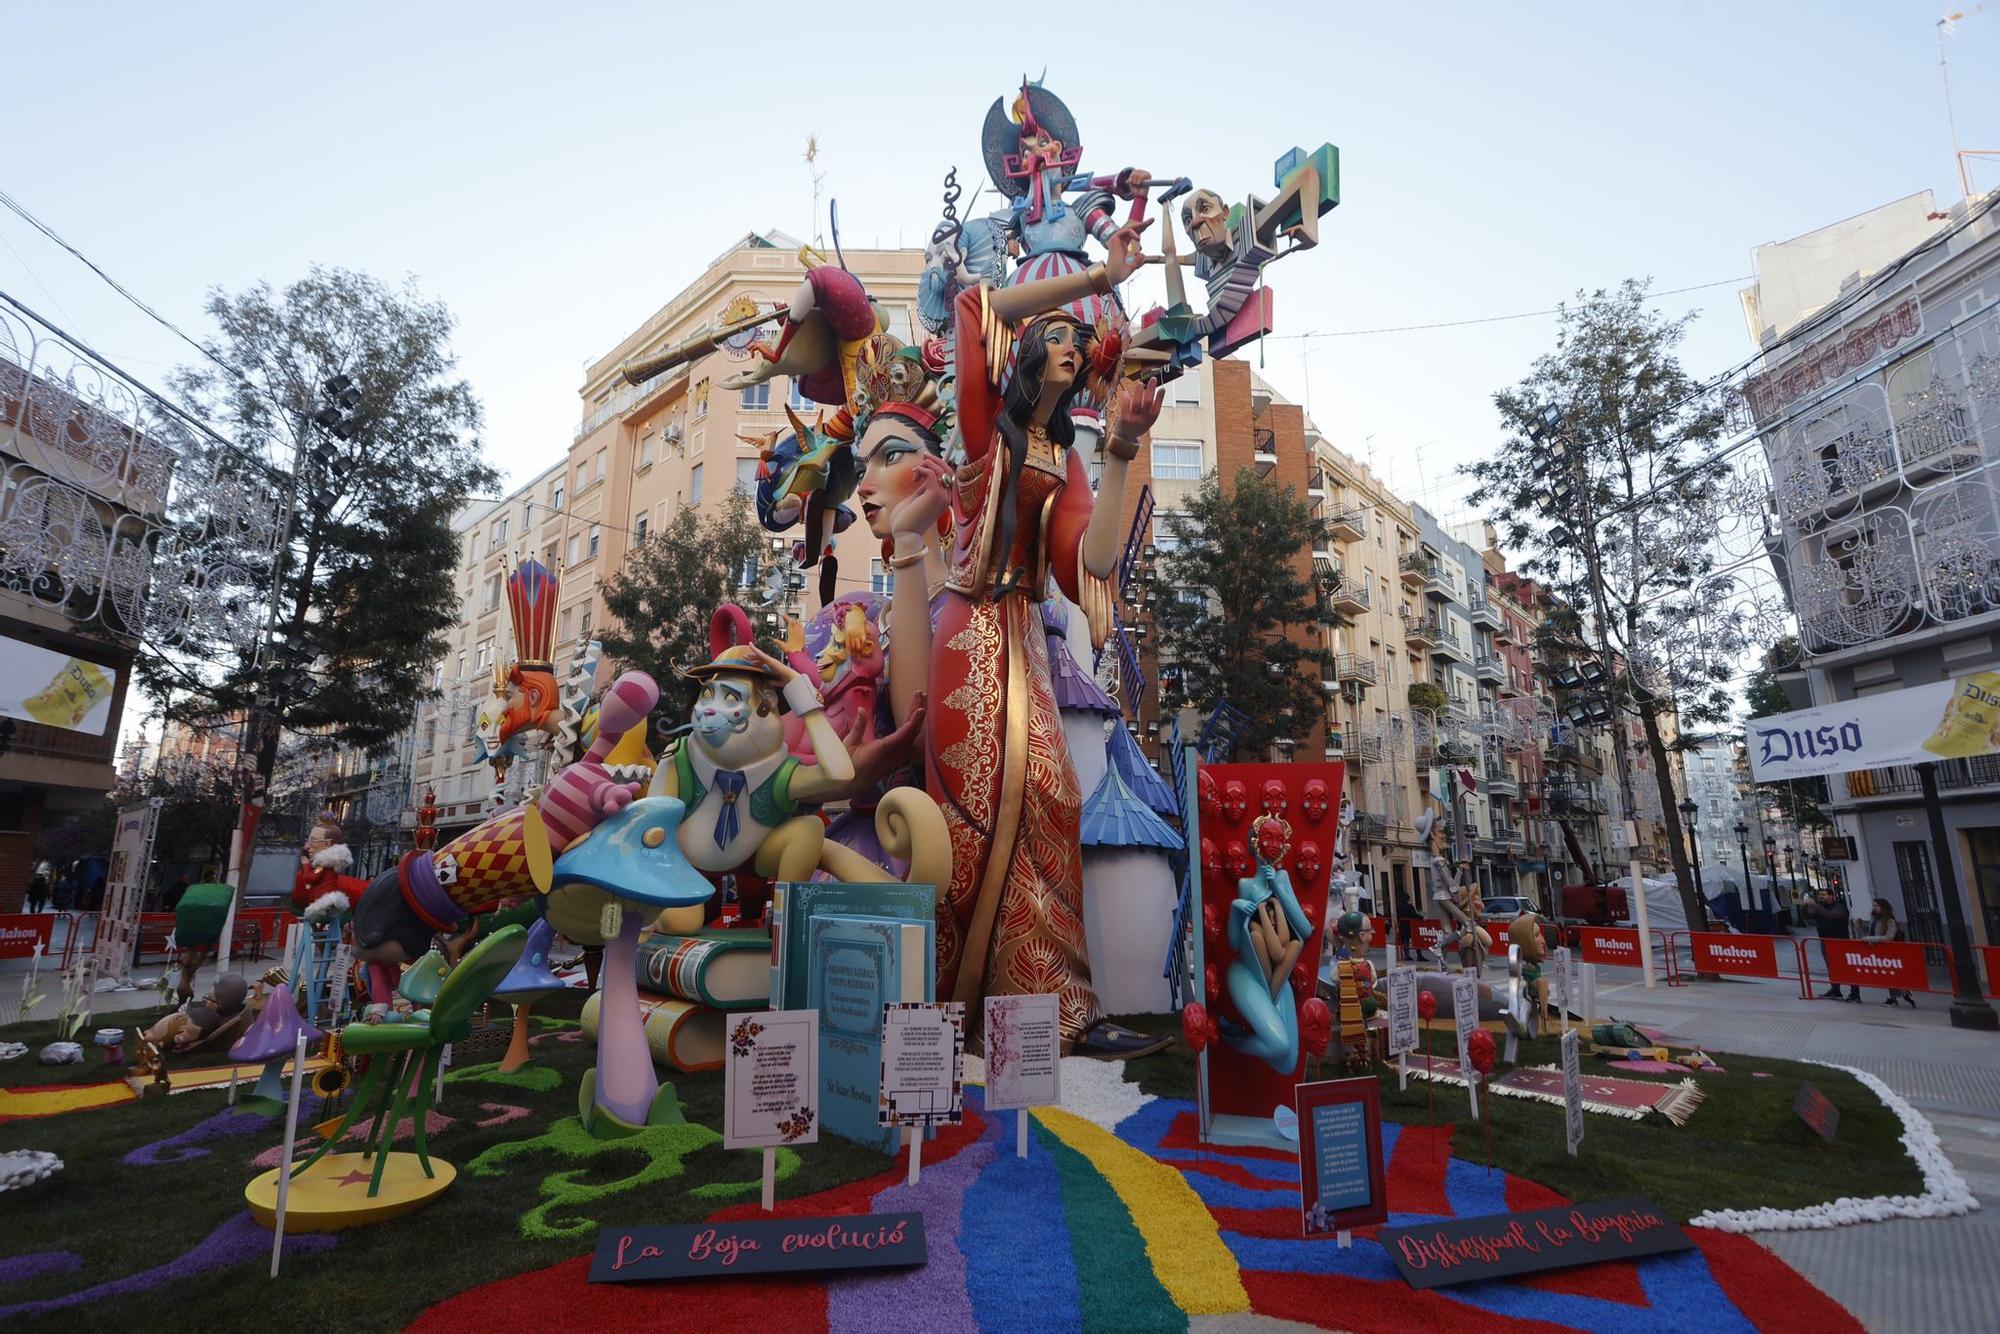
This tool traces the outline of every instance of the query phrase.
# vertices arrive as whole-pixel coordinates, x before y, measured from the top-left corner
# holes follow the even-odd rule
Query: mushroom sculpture
[[[531,1005],[536,1001],[565,991],[568,985],[549,968],[549,959],[555,932],[547,919],[542,917],[530,928],[523,952],[512,969],[492,994],[492,999],[514,1005],[514,1025],[509,1047],[499,1064],[500,1072],[510,1073],[524,1066],[530,1058],[528,1031]]]
[[[265,1062],[263,1073],[254,1089],[240,1103],[247,1110],[273,1116],[283,1111],[285,1104],[284,1066],[295,1055],[297,1039],[302,1033],[310,1043],[322,1039],[326,1034],[301,1016],[289,984],[268,987],[265,1001],[258,1015],[230,1048],[231,1059],[241,1062]]]

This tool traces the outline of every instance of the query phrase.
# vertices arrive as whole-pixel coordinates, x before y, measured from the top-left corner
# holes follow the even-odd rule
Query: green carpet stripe
[[[1082,1326],[1085,1331],[1140,1330],[1186,1330],[1187,1320],[1155,1276],[1143,1238],[1116,1192],[1084,1157],[1041,1124],[1033,1124],[1033,1132],[1055,1163],[1082,1297]]]

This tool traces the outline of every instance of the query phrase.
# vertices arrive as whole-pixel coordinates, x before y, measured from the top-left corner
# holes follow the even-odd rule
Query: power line
[[[214,362],[240,381],[244,379],[239,371],[192,337],[112,277],[103,269],[4,191],[0,191],[0,202],[85,266],[137,308],[192,347],[204,357]]]
[[[1561,313],[1563,306],[1547,309],[1511,314],[1400,326],[1334,331],[1313,331],[1290,335],[1267,335],[1274,341],[1368,336],[1471,326],[1549,316]],[[1647,294],[1645,299],[1650,300],[1749,281],[1754,275],[1738,277]]]

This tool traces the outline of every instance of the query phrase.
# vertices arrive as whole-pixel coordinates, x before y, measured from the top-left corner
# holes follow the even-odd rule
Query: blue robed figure
[[[1300,1050],[1298,1008],[1289,986],[1290,975],[1314,930],[1297,898],[1288,875],[1281,864],[1289,850],[1289,826],[1277,816],[1264,816],[1252,824],[1251,835],[1258,866],[1252,875],[1238,881],[1238,896],[1230,905],[1226,937],[1236,957],[1227,971],[1226,987],[1243,1024],[1227,1023],[1224,1032],[1233,1046],[1287,1074],[1297,1066]]]

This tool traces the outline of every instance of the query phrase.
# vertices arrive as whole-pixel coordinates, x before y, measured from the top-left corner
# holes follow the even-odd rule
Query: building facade
[[[1941,214],[1925,192],[1755,253],[1757,282],[1742,295],[1750,332],[1764,355],[1741,391],[1770,468],[1777,523],[1767,543],[1797,612],[1803,657],[1788,687],[1799,706],[1833,702],[2000,668],[2000,359],[2000,194],[1971,199]],[[1938,879],[1914,770],[1890,767],[1830,777],[1829,810],[1840,832],[1857,839],[1861,859],[1847,870],[1854,903],[1885,897],[1916,939],[1942,940]],[[1976,944],[2000,942],[2000,756],[1941,762],[1939,782],[1959,880],[1973,905],[1969,926]]]

